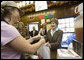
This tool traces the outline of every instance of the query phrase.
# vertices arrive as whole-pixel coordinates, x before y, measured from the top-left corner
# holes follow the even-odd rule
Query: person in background
[[[45,37],[47,35],[47,31],[46,24],[47,23],[42,24],[42,28],[40,29],[39,34],[40,34]]]
[[[48,30],[48,32],[45,39],[47,40],[46,46],[47,45],[49,48],[50,46],[51,59],[56,59],[57,57],[56,58],[57,54],[57,49],[61,48],[61,44],[63,33],[63,31],[58,28],[58,20],[55,18],[54,17],[51,21],[51,28],[52,29]]]
[[[31,38],[27,40],[23,37],[13,25],[18,21],[21,16],[23,16],[23,15],[22,11],[18,8],[16,3],[12,1],[2,1],[1,4],[1,59],[20,59],[20,57],[21,53],[25,53],[32,54],[36,53],[37,51],[40,47],[41,46],[45,43],[45,40],[40,34]],[[38,39],[40,40],[36,43],[34,44],[30,44],[35,40],[38,40]]]
[[[25,26],[23,22],[18,22],[15,27],[16,27],[20,34],[24,37],[26,37],[26,30]]]
[[[17,21],[13,26],[17,29],[18,29],[18,27],[19,21]]]
[[[35,26],[33,26],[33,31],[30,32],[30,36],[33,37],[39,34],[38,33],[38,32],[35,28]],[[38,39],[37,41],[34,41],[30,44],[33,44],[39,41]]]
[[[46,38],[47,32],[46,23],[42,24],[40,29],[39,34],[45,38]],[[40,59],[43,59],[43,57],[39,54],[37,54]]]
[[[35,26],[33,26],[33,29],[30,33],[31,37],[33,37],[39,34],[38,33],[38,32],[35,28]]]
[[[26,39],[29,39],[30,37],[29,30],[29,26],[27,26],[29,25],[25,26],[26,30]]]
[[[25,38],[26,38],[26,30],[25,26],[23,22],[19,22],[15,24],[15,26],[21,35]],[[25,53],[22,53],[20,58],[23,59],[25,59]]]

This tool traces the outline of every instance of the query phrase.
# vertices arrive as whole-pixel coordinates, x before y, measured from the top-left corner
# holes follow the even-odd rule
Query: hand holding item
[[[41,39],[41,35],[39,34],[36,36],[32,37],[34,41],[35,40],[40,40]]]
[[[39,59],[43,59],[43,57],[39,54],[37,54],[39,58]]]
[[[44,44],[46,42],[43,36],[41,36],[40,42],[41,40]]]
[[[42,32],[42,29],[40,29],[39,34],[43,33]]]
[[[39,33],[37,36],[38,39],[41,39],[41,35]]]
[[[44,36],[44,33],[42,27],[39,32],[40,35],[43,36]]]
[[[51,47],[51,46],[49,42],[48,41],[45,45],[49,47],[50,49]]]
[[[45,39],[44,36],[41,36],[41,39]]]

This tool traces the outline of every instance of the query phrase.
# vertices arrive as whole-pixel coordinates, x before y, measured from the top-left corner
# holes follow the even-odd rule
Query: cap
[[[12,1],[2,1],[1,4],[2,7],[7,6],[15,7],[18,8],[16,3]]]
[[[18,8],[17,4],[13,1],[2,1],[1,3],[1,7],[13,7],[18,9],[20,13],[21,17],[22,15],[23,17],[24,13],[20,8]]]

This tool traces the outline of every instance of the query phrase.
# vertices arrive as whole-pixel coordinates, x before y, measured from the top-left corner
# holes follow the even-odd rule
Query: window
[[[58,27],[62,30],[64,31],[62,32],[74,32],[74,19],[76,18],[72,17],[70,18],[68,18],[58,19],[59,24]]]
[[[73,17],[68,18],[58,19],[59,24],[58,27],[59,29],[63,30],[64,33],[63,34],[61,45],[63,47],[68,47],[68,45],[74,38],[75,40],[75,35],[74,31],[75,33],[74,22],[75,18]]]

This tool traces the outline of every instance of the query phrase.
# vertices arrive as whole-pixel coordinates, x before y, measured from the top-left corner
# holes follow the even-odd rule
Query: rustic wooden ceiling
[[[48,9],[50,9],[60,7],[67,7],[76,6],[82,2],[80,1],[58,1],[54,2],[50,1],[47,1],[48,5]],[[21,6],[21,11],[22,9],[25,13],[25,14],[33,12],[35,12],[35,4],[30,4],[30,5],[22,7]],[[21,2],[23,1],[13,1],[17,3]]]

